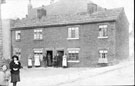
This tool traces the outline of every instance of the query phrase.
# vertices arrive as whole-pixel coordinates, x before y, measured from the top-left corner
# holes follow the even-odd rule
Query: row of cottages
[[[35,11],[37,9],[37,17],[33,18],[35,17],[29,15],[25,18],[21,20],[18,20],[14,21],[14,24],[11,29],[11,40],[12,54],[16,54],[19,55],[21,61],[23,66],[27,66],[28,62],[28,58],[31,54],[33,57],[37,55],[41,57],[41,59],[44,53],[49,54],[51,54],[50,60],[52,61],[52,59],[56,54],[58,52],[62,54],[66,53],[68,56],[68,66],[71,67],[91,67],[99,63],[107,63],[109,64],[114,62],[118,60],[122,60],[123,58],[127,58],[129,54],[129,47],[128,42],[129,38],[128,31],[128,22],[123,8],[107,9],[97,10],[98,6],[95,4],[91,3],[87,3],[88,6],[83,6],[88,10],[71,14],[51,15],[47,14],[47,7],[44,6],[39,9],[36,8],[32,8],[31,4],[29,4],[30,9]],[[59,5],[60,6],[59,12],[61,9],[69,10],[60,7],[63,4],[58,4],[60,2],[58,2],[48,6],[50,7],[52,6],[51,10],[57,8],[55,4]],[[81,0],[73,0],[76,1],[83,1]],[[64,1],[65,0],[60,0],[60,1]],[[33,12],[32,14],[35,16]],[[68,4],[68,2],[65,3]],[[69,6],[70,8],[70,3]],[[91,6],[93,7],[88,7]],[[31,14],[30,10],[29,11]]]

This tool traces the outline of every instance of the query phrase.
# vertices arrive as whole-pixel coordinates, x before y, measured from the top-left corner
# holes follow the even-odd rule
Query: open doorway
[[[64,50],[57,50],[58,55],[59,53],[59,57],[58,60],[59,58],[58,65],[60,67],[62,67],[62,58],[64,54]]]
[[[48,67],[52,66],[53,58],[53,51],[52,50],[48,50],[47,53],[47,66],[50,66]]]
[[[57,53],[61,56],[65,55],[64,54],[64,50],[57,50]]]

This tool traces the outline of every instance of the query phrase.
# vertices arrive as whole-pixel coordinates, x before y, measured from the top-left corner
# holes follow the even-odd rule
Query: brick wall
[[[120,16],[119,17],[117,22],[116,23],[116,58],[120,59],[124,59],[129,57],[129,24],[125,14],[124,11],[122,11]]]
[[[21,60],[23,65],[27,65],[27,58],[30,53],[34,53],[32,51],[33,48],[44,48],[44,53],[46,49],[53,49],[54,51],[54,56],[55,54],[57,49],[64,49],[66,53],[67,52],[67,48],[80,48],[79,58],[80,62],[78,63],[69,63],[69,66],[79,67],[86,66],[91,66],[97,64],[99,56],[99,49],[102,49],[107,48],[109,53],[108,54],[108,58],[110,62],[115,55],[115,35],[114,30],[115,32],[114,26],[115,26],[113,22],[109,22],[105,23],[97,23],[93,24],[75,25],[72,26],[78,26],[79,28],[79,39],[77,40],[67,40],[68,34],[68,27],[73,27],[71,26],[65,26],[53,27],[49,27],[43,28],[43,40],[38,41],[34,40],[33,41],[34,36],[33,31],[34,33],[33,29],[21,30],[21,41],[15,41],[15,31],[12,31],[12,47],[15,48],[21,48],[21,53],[22,55]],[[109,37],[105,39],[100,39],[98,38],[99,30],[98,25],[100,25],[101,24],[108,24],[109,27],[108,30]]]

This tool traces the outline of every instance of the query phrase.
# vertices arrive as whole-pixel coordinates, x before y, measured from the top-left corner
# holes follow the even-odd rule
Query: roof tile
[[[25,27],[40,26],[56,25],[67,24],[81,23],[96,22],[103,21],[116,20],[120,14],[123,9],[124,8],[116,8],[114,9],[110,9],[103,11],[99,11],[92,14],[91,15],[87,13],[83,14],[79,14],[63,15],[55,15],[43,17],[43,18],[39,20],[38,18],[34,18],[32,19],[26,18],[15,22],[14,26],[12,27],[14,28]]]

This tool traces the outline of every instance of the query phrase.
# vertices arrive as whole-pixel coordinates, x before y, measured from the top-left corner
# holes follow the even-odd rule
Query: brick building
[[[70,0],[60,0],[59,2],[51,4],[52,5],[41,7],[41,8],[46,10],[43,12],[39,12],[41,13],[45,13],[45,15],[36,16],[32,17],[28,13],[28,17],[21,20],[17,20],[15,21],[11,31],[12,37],[11,35],[12,54],[16,54],[20,56],[21,63],[25,66],[27,66],[28,61],[28,57],[30,54],[34,57],[36,55],[40,56],[41,58],[44,53],[50,53],[51,55],[51,61],[53,57],[58,52],[62,53],[67,53],[68,57],[68,65],[71,67],[86,67],[95,65],[98,63],[111,63],[117,60],[120,60],[128,57],[129,53],[129,45],[128,22],[124,10],[124,8],[106,9],[102,8],[91,2],[86,2],[89,0],[71,0],[73,1],[72,5],[74,5],[73,8],[69,8],[72,10],[80,10],[76,12],[72,11],[71,13],[56,12],[59,14],[57,16],[54,11],[54,15],[49,14],[49,13],[53,13],[54,9],[58,9],[59,7],[59,11],[63,9],[67,10],[69,10],[68,7],[70,7]],[[77,2],[77,6],[81,7],[81,2],[84,7],[82,8],[83,9],[75,7]],[[30,5],[27,7],[31,7],[31,11],[36,9],[34,8],[29,4]],[[52,11],[48,12],[48,11],[50,7]],[[66,9],[64,7],[66,3]],[[83,3],[80,1],[84,1]],[[29,13],[31,12],[30,10]],[[58,7],[57,6],[58,3]]]

